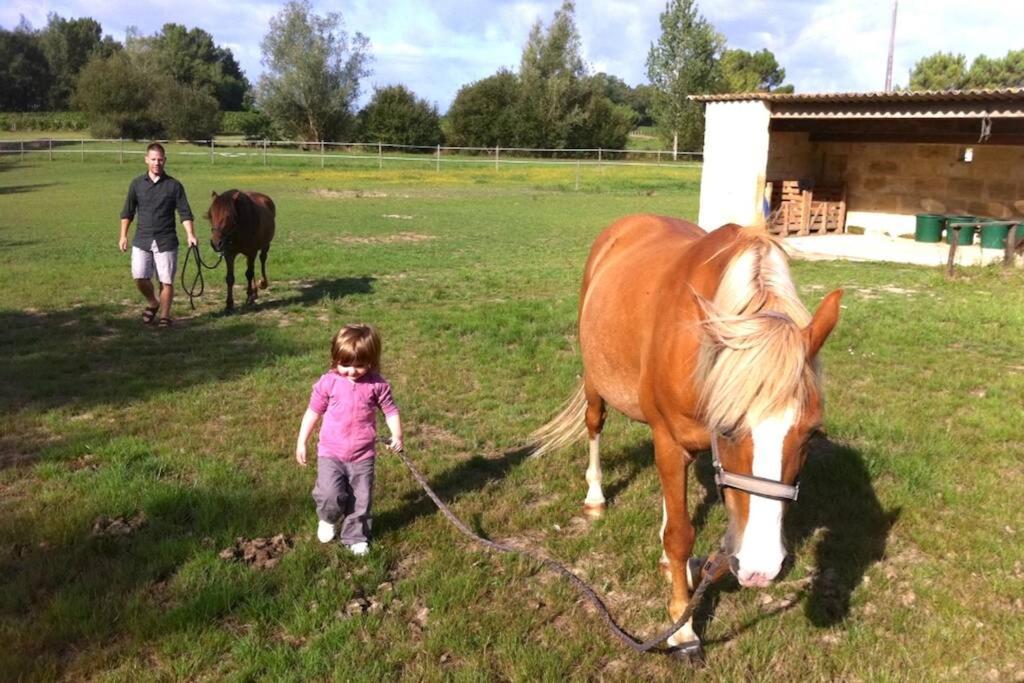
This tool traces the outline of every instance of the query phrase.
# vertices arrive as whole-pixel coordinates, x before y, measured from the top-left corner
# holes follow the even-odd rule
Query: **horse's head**
[[[219,195],[212,191],[212,202],[205,215],[211,225],[211,246],[216,253],[223,251],[230,241],[231,236],[237,225],[237,213],[236,204],[240,193],[236,190],[229,190]]]
[[[708,339],[702,350],[700,372],[704,373],[703,413],[712,435],[716,477],[730,519],[723,550],[732,556],[731,566],[741,585],[763,587],[778,576],[786,556],[782,535],[782,518],[787,504],[797,498],[799,474],[805,462],[807,445],[822,423],[823,403],[817,367],[817,353],[837,322],[841,293],[838,289],[825,298],[812,318],[802,307],[786,312],[767,310],[743,317],[719,316],[706,307],[703,325]],[[804,326],[793,320],[809,319]]]

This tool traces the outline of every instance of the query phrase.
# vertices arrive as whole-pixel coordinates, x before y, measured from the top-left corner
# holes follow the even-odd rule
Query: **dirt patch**
[[[226,561],[239,561],[257,569],[268,569],[274,567],[286,553],[294,547],[294,542],[291,536],[279,534],[270,538],[256,538],[252,539],[236,538],[235,544],[221,551],[219,557]]]
[[[450,446],[456,448],[462,448],[465,443],[463,439],[454,433],[440,427],[427,423],[428,424],[417,425],[416,430],[413,436],[417,445],[421,447],[434,446]]]
[[[389,195],[383,192],[358,190],[333,190],[321,188],[311,190],[312,194],[318,197],[333,199],[349,199],[372,198],[385,198]]]
[[[123,516],[112,518],[105,515],[101,515],[94,521],[92,529],[92,536],[97,537],[105,536],[118,537],[125,537],[133,534],[147,524],[148,520],[144,512],[140,511],[131,517]]]
[[[433,240],[437,238],[435,236],[411,232],[400,232],[395,234],[376,236],[360,236],[348,235],[336,238],[335,242],[341,244],[390,244],[407,242],[412,243]]]

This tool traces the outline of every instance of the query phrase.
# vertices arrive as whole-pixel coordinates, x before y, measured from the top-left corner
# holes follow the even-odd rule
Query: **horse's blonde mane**
[[[807,362],[803,328],[811,321],[811,315],[800,300],[791,279],[786,255],[778,242],[764,233],[744,230],[740,237],[742,241],[725,270],[713,301],[700,300],[705,316],[702,325],[705,333],[694,377],[701,390],[701,408],[705,423],[710,431],[739,435],[745,434],[753,425],[790,407],[800,410],[810,389],[816,387],[818,380],[815,368]]]

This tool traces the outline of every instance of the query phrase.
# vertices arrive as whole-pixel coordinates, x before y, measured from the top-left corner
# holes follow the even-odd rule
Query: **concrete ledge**
[[[790,236],[783,239],[782,243],[792,258],[800,260],[844,260],[890,262],[929,266],[946,266],[950,246],[945,243],[922,243],[911,240],[875,234],[854,235],[849,233],[826,235]],[[983,249],[977,244],[967,246],[958,246],[955,261],[957,266],[976,266],[1002,262],[1004,254],[1002,249]],[[1017,268],[1024,266],[1020,256],[1016,256],[1014,264]]]

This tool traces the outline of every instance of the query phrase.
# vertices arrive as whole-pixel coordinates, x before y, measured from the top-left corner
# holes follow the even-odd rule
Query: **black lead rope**
[[[188,294],[191,309],[195,311],[194,299],[201,296],[205,288],[205,283],[202,270],[205,269],[212,270],[218,267],[224,257],[224,252],[221,251],[216,262],[211,265],[206,263],[202,258],[197,245],[190,245],[187,251],[186,256],[181,272],[181,285],[183,290]],[[186,272],[189,261],[194,255],[196,263],[196,273],[190,288],[186,283]],[[195,290],[198,282],[198,291]]]
[[[476,542],[490,549],[506,553],[525,555],[567,578],[596,608],[612,632],[629,647],[637,652],[648,652],[677,632],[692,616],[706,591],[728,557],[725,553],[719,553],[715,559],[707,562],[703,567],[701,581],[693,592],[687,608],[676,622],[666,630],[645,641],[641,641],[624,630],[617,624],[609,612],[607,607],[592,588],[565,566],[549,558],[543,557],[528,549],[506,545],[485,539],[475,533],[442,502],[403,451],[393,451],[399,456],[412,475],[438,508],[461,533]]]

